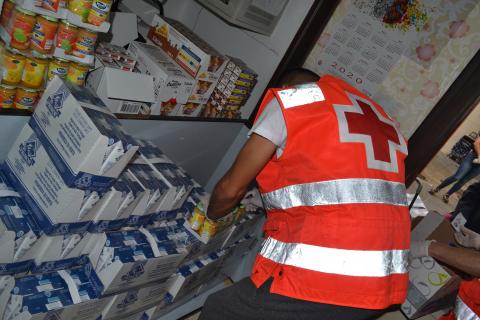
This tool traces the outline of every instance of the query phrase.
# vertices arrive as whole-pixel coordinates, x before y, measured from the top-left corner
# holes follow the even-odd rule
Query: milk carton
[[[88,88],[74,86],[57,78],[51,82],[40,100],[32,117],[29,122],[67,186],[88,190],[101,191],[108,189],[123,170],[138,148],[131,144],[131,138],[124,131],[120,123],[99,98],[94,95]]]

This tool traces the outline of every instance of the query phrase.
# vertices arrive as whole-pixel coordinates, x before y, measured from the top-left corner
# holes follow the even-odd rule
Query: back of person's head
[[[277,83],[277,87],[282,87],[280,88],[286,87],[293,86],[306,83],[315,82],[321,78],[316,74],[308,69],[301,68],[297,68],[288,71],[283,74],[279,79]]]

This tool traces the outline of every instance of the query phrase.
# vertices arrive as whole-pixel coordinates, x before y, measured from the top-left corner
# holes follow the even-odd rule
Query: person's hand
[[[469,229],[464,226],[460,226],[460,231],[455,233],[454,235],[455,239],[458,243],[464,247],[471,248],[473,248],[477,250],[480,250],[480,234],[477,233]]]
[[[247,211],[255,211],[258,207],[262,208],[263,204],[261,196],[257,188],[254,188],[245,194],[245,196],[241,201],[241,205],[242,203],[245,207]]]
[[[411,260],[424,257],[429,256],[429,254],[428,249],[432,241],[430,240],[425,240],[421,241],[412,241],[411,244],[409,255],[409,259]]]

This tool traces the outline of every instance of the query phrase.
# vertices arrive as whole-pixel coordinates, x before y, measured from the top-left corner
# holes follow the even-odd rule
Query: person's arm
[[[218,219],[228,214],[239,202],[245,194],[249,185],[270,160],[276,151],[277,145],[262,136],[253,133],[238,155],[236,160],[232,166],[228,171],[220,180],[215,187],[211,196],[207,214],[208,219]]]
[[[434,258],[450,266],[469,274],[474,277],[480,277],[480,252],[456,247],[452,247],[446,244],[437,242],[431,242],[428,248],[428,254]]]

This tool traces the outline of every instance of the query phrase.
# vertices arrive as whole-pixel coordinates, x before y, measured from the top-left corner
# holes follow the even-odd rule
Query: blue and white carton
[[[90,232],[114,231],[119,229],[129,223],[131,215],[143,215],[146,209],[148,199],[147,195],[148,191],[144,189],[134,176],[128,171],[124,171],[110,189],[102,195],[100,199],[91,210],[94,216],[92,222],[89,227]]]
[[[140,316],[141,313],[150,308],[158,305],[162,303],[167,290],[176,278],[172,277],[167,279],[166,279],[140,287],[131,289],[125,292],[114,295],[109,305],[104,310],[102,314],[102,320],[117,319],[125,319],[124,316],[131,314],[132,319],[138,319],[135,315]]]
[[[149,222],[153,214],[157,212],[159,207],[164,201],[168,201],[171,194],[171,191],[165,183],[165,182],[160,179],[154,169],[148,164],[132,163],[127,166],[127,170],[147,193],[144,193],[144,198],[135,209],[131,216],[129,225],[143,225]]]
[[[27,203],[40,227],[45,233],[52,235],[76,233],[82,233],[86,231],[90,223],[97,215],[100,207],[104,210],[108,210],[108,205],[115,206],[114,202],[105,201],[99,203],[104,192],[89,191],[68,187],[62,178],[61,174],[50,158],[43,143],[29,125],[27,124],[20,133],[9,152],[6,160],[5,171],[9,179]]]
[[[157,178],[161,180],[167,187],[168,191],[163,200],[155,209],[157,212],[162,211],[178,210],[183,204],[187,198],[194,186],[194,182],[186,175],[184,171],[174,164],[156,145],[149,141],[137,140],[137,144],[140,146],[138,155],[133,159],[133,163],[140,165],[145,165],[147,164],[151,166]]]
[[[33,275],[22,277],[15,279],[14,286],[6,297],[7,304],[4,308],[0,309],[3,319],[13,320],[62,319],[76,320],[87,319],[95,319],[100,316],[103,309],[110,301],[107,299],[99,299],[101,290],[101,284],[89,263],[80,267],[53,272],[40,275]]]
[[[90,251],[89,257],[104,287],[104,294],[117,293],[154,281],[158,281],[167,278],[173,274],[178,266],[186,255],[181,249],[177,249],[172,245],[169,246],[157,243],[152,235],[145,229],[135,230],[109,232],[97,239]]]
[[[185,265],[182,265],[178,270],[175,279],[168,289],[168,293],[166,298],[169,303],[172,303],[183,297],[201,286],[217,276],[220,271],[220,268],[222,264],[225,253],[224,251],[217,251],[204,256],[197,260]]]
[[[125,132],[117,118],[113,115],[100,99],[92,93],[89,89],[72,85],[56,77],[48,86],[41,98],[29,123],[48,153],[66,185],[84,190],[105,191],[113,184],[138,149],[133,143],[133,139]]]
[[[31,267],[33,260],[37,253],[34,246],[41,235],[37,225],[19,194],[15,192],[7,180],[3,172],[0,170],[0,274],[16,274],[28,271]]]

